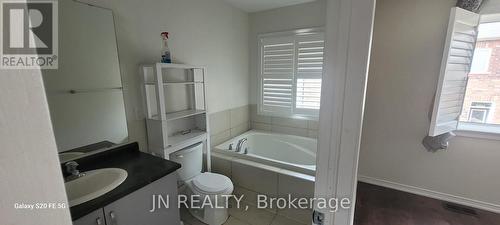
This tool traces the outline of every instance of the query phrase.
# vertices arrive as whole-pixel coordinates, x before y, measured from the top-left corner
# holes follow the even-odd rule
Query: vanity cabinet
[[[172,173],[130,194],[108,205],[103,208],[81,218],[73,222],[74,225],[180,225],[180,214],[177,202],[177,177],[176,173]],[[161,204],[161,208],[158,208],[158,195],[161,195],[166,205]],[[101,224],[97,223],[97,218],[105,218],[105,223]],[[151,212],[153,208],[153,202],[155,211]]]
[[[73,221],[73,225],[103,225],[107,224],[105,222],[104,212],[103,209],[99,209],[77,220]]]

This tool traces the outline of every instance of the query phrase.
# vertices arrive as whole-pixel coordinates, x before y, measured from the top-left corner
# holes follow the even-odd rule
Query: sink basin
[[[82,152],[66,152],[64,153],[60,153],[59,156],[60,162],[65,162],[73,160],[79,157],[80,156],[86,154]]]
[[[78,205],[94,199],[103,195],[119,186],[126,179],[128,174],[125,170],[117,168],[104,168],[106,169],[101,169],[89,171],[85,172],[86,175],[82,177],[76,179],[65,183],[66,190],[69,202],[70,207]]]

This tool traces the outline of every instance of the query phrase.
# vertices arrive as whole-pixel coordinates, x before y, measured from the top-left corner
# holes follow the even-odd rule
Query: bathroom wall
[[[457,2],[453,0],[436,1],[432,0],[377,0],[372,53],[370,65],[365,116],[364,120],[359,167],[360,179],[435,196],[447,197],[469,203],[500,209],[500,180],[498,176],[500,169],[500,141],[461,137],[457,137],[451,140],[448,150],[435,153],[427,152],[420,142],[429,131],[429,115],[437,83],[450,9]]]
[[[319,0],[314,2],[281,8],[260,12],[250,14],[250,36],[249,40],[250,52],[250,104],[251,128],[297,135],[309,137],[317,137],[317,122],[298,119],[292,119],[257,115],[256,105],[258,102],[258,42],[257,35],[264,33],[286,31],[303,28],[318,27],[322,27],[325,23],[326,13],[325,8],[326,4],[326,0]]]
[[[226,110],[211,114],[209,118],[210,123],[210,127],[211,135],[210,133],[211,141],[211,145],[215,146],[229,139],[239,135],[249,130],[249,106],[247,105],[236,108]]]
[[[32,70],[14,69],[6,70],[0,69],[0,142],[2,146],[0,152],[0,191],[1,195],[0,206],[0,216],[2,224],[16,224],[31,225],[50,224],[71,225],[70,213],[68,208],[42,210],[16,209],[14,204],[52,203],[50,202],[67,204],[63,178],[60,167],[55,139],[49,115],[49,111],[40,70]]]
[[[146,1],[126,0],[112,0],[108,1],[90,0],[82,0],[86,2],[112,9],[114,13],[121,70],[125,94],[125,101],[130,141],[140,141],[141,150],[146,151],[146,131],[143,112],[143,98],[141,92],[139,73],[139,64],[159,61],[161,42],[160,31],[167,31],[171,34],[169,43],[172,53],[174,62],[207,66],[208,73],[207,78],[207,95],[209,114],[248,105],[249,100],[248,49],[249,25],[248,14],[233,7],[221,0],[150,0]]]
[[[290,118],[277,117],[261,115],[257,114],[257,105],[253,104],[250,107],[250,127],[253,129],[275,132],[300,136],[306,137],[317,138],[318,132],[318,121],[314,120],[310,120]]]

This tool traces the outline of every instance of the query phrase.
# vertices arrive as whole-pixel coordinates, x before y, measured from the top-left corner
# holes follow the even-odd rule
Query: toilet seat
[[[192,181],[192,185],[193,189],[201,194],[207,194],[211,195],[216,194],[222,194],[231,191],[232,193],[233,185],[230,179],[224,175],[206,172],[195,177]]]

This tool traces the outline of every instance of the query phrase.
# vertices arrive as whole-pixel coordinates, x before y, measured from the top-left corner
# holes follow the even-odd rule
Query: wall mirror
[[[73,160],[87,154],[129,141],[123,94],[123,88],[121,79],[113,14],[111,10],[97,7],[70,0],[59,1],[59,69],[43,70],[43,76],[51,118],[61,162]]]

